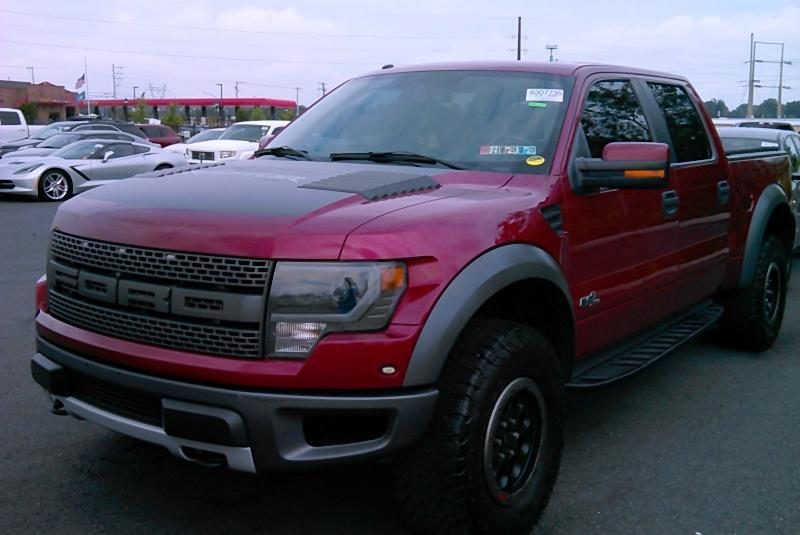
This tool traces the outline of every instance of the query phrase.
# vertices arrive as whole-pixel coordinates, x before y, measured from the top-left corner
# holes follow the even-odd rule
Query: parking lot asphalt
[[[535,534],[791,534],[800,532],[800,359],[798,353],[800,306],[795,278],[789,295],[782,333],[772,350],[756,356],[720,346],[713,332],[641,373],[615,385],[590,392],[570,392],[567,443],[555,492]],[[0,533],[229,534],[404,534],[400,517],[393,503],[388,465],[371,464],[306,473],[256,476],[199,467],[175,459],[162,449],[112,433],[89,423],[50,414],[43,391],[30,379],[29,360],[33,351],[33,283],[43,273],[49,224],[57,205],[0,197],[0,416]]]

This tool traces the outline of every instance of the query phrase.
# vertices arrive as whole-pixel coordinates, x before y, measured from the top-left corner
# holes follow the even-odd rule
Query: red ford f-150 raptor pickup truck
[[[385,69],[347,81],[298,118],[253,160],[203,165],[187,170],[158,172],[89,191],[61,205],[53,221],[46,276],[37,283],[37,351],[32,361],[32,377],[50,393],[53,409],[162,446],[183,459],[250,472],[264,472],[391,456],[399,499],[409,523],[421,533],[528,533],[546,505],[559,470],[565,420],[565,387],[594,387],[634,373],[717,323],[725,341],[753,351],[768,349],[779,333],[785,303],[790,249],[796,232],[789,202],[790,176],[786,154],[766,151],[727,155],[694,89],[682,76],[605,65],[468,63]]]

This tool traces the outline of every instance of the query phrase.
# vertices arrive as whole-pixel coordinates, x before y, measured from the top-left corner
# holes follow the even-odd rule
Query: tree
[[[730,111],[724,101],[720,99],[712,99],[704,102],[705,107],[708,112],[713,118],[722,117],[729,117]]]
[[[284,109],[279,115],[280,120],[290,121],[290,120],[294,119],[295,113],[296,112],[292,109]]]
[[[131,121],[135,123],[143,123],[147,120],[146,113],[146,105],[143,99],[139,99],[137,102],[135,107],[131,114]]]
[[[23,114],[28,124],[34,124],[36,120],[36,107],[34,103],[30,102],[26,102],[19,107],[19,109]]]
[[[178,131],[184,123],[184,119],[182,114],[179,110],[178,105],[174,103],[170,103],[167,108],[166,112],[161,118],[161,122],[166,125],[171,127],[173,130]]]
[[[734,118],[742,118],[746,117],[747,108],[747,104],[742,103],[729,113],[729,117]]]
[[[788,118],[800,118],[800,100],[796,101],[787,102],[784,106],[783,111],[783,115]]]
[[[773,118],[777,116],[777,100],[774,98],[765,99],[763,102],[754,108],[754,117],[767,118]]]
[[[252,120],[252,116],[249,110],[241,107],[237,107],[235,114],[236,120],[238,122],[243,121],[247,121]]]
[[[255,107],[251,110],[250,115],[250,120],[263,120],[265,119],[265,115],[261,107]]]

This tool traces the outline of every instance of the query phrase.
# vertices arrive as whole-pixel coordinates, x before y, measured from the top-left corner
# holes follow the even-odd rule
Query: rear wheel
[[[62,170],[53,169],[45,172],[40,178],[38,184],[38,195],[41,200],[50,201],[60,201],[69,198],[72,194],[72,183],[68,176]]]
[[[725,299],[725,310],[721,322],[721,333],[725,340],[739,347],[752,351],[763,351],[771,347],[779,333],[783,317],[787,290],[789,254],[781,239],[767,234],[762,243],[753,280],[749,287],[739,289]]]
[[[558,473],[563,445],[564,413],[564,392],[559,363],[549,342],[533,328],[512,322],[499,320],[475,320],[467,327],[453,350],[441,376],[440,395],[434,417],[422,442],[397,463],[396,478],[398,496],[405,518],[416,532],[441,534],[500,533],[511,535],[529,533],[547,504]]]

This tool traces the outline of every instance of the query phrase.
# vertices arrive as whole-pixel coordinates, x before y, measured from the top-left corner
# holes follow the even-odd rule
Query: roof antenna
[[[386,64],[381,67],[382,71],[383,70],[394,68],[394,65],[392,64]]]

